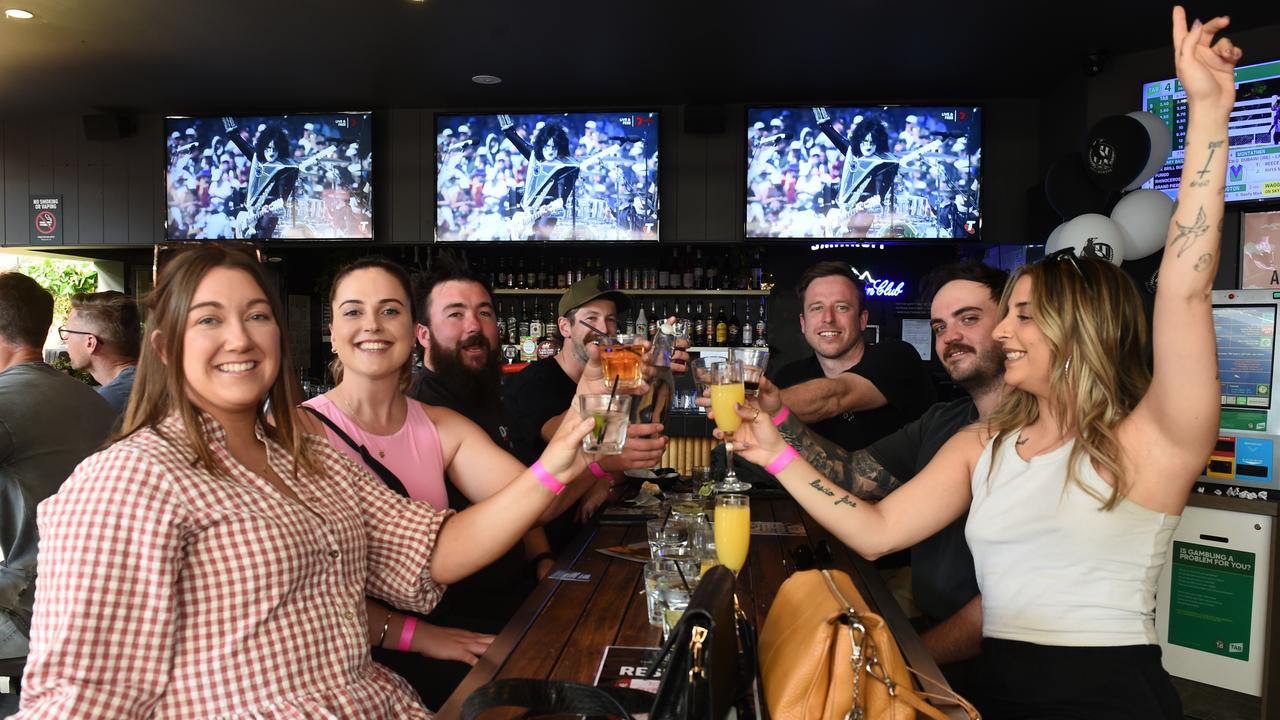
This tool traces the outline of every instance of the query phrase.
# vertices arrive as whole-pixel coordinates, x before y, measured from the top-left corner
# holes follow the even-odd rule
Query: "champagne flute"
[[[720,563],[732,570],[736,577],[745,563],[748,552],[750,539],[750,504],[748,495],[727,493],[717,496],[714,517],[714,536],[717,554]]]
[[[741,423],[741,419],[737,413],[736,406],[745,402],[745,391],[742,361],[727,361],[712,364],[711,400],[717,426],[723,433],[726,451],[726,474],[723,482],[717,484],[715,488],[718,492],[742,492],[751,488],[750,484],[739,480],[733,467],[734,450],[733,445],[733,435]]]

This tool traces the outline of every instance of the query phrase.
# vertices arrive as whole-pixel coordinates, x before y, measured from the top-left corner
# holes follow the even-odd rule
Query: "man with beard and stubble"
[[[999,319],[998,306],[1008,273],[979,263],[963,263],[938,268],[925,280],[925,298],[932,296],[930,314],[936,352],[949,376],[968,392],[968,396],[932,406],[919,419],[863,449],[852,453],[807,427],[788,411],[779,428],[790,444],[829,479],[863,499],[880,500],[922,470],[946,441],[962,428],[993,413],[1004,397],[1004,355],[992,332]],[[965,695],[971,663],[963,662],[979,654],[981,635],[981,601],[972,558],[964,534],[966,515],[911,548],[913,600],[922,613],[922,639],[957,691]],[[762,410],[780,418],[783,400],[772,384],[764,382],[761,388],[760,402]]]

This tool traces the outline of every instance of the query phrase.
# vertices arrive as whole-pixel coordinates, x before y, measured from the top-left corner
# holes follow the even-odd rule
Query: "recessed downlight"
[[[19,20],[30,20],[34,18],[34,14],[31,12],[23,9],[15,8],[9,8],[4,11],[5,18]]]
[[[486,74],[480,74],[472,77],[472,81],[478,84],[485,85],[495,85],[501,83],[502,79],[498,76]]]

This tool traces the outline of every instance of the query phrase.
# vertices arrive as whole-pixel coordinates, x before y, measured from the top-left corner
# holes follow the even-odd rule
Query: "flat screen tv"
[[[1225,194],[1226,202],[1269,200],[1280,198],[1280,60],[1238,67],[1235,72],[1237,90],[1235,104],[1229,120],[1228,163]],[[1165,121],[1173,135],[1172,151],[1167,162],[1144,187],[1158,189],[1176,199],[1183,164],[1187,114],[1185,90],[1176,78],[1144,84],[1141,107]]]
[[[166,118],[166,239],[171,240],[236,239],[255,240],[325,240],[373,238],[372,139],[371,112],[324,113],[320,114],[256,115]]]
[[[659,113],[650,111],[612,112],[437,114],[435,125],[437,185],[436,241],[656,241],[659,236]]]
[[[982,109],[968,105],[918,106],[862,106],[748,107],[746,121],[746,237],[750,239],[776,238],[975,239],[981,234]]]

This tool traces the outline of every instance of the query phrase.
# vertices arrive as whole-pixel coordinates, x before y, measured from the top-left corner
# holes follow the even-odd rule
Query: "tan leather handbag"
[[[980,717],[972,705],[958,696],[944,698],[916,690],[912,680],[913,671],[906,664],[900,650],[882,617],[871,612],[847,574],[837,570],[809,570],[794,573],[779,589],[759,635],[761,678],[766,703],[773,720],[914,720],[918,714],[938,720],[946,720],[948,716],[929,703],[929,699],[959,705],[974,720]]]

